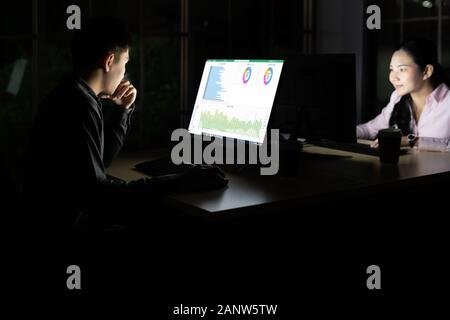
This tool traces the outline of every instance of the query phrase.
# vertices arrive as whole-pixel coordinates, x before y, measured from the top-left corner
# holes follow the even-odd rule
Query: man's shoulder
[[[66,76],[65,75],[59,83],[42,101],[40,105],[40,109],[45,110],[51,110],[58,109],[57,112],[74,112],[86,110],[91,108],[96,105],[96,100],[87,93],[73,80]]]

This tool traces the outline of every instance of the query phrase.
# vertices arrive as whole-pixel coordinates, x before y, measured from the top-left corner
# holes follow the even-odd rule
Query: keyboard
[[[135,165],[135,169],[147,175],[152,176],[160,176],[170,174],[178,174],[182,173],[194,166],[190,164],[185,164],[175,165],[172,161],[170,157],[162,157],[152,160],[143,162]]]
[[[339,150],[368,155],[375,156],[379,157],[379,150],[371,147],[367,144],[358,143],[340,142],[328,140],[321,140],[312,142],[313,145]],[[404,149],[400,149],[400,155],[406,154],[408,152]]]

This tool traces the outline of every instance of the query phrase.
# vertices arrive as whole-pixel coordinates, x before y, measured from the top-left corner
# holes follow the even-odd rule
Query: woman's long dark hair
[[[424,71],[427,65],[433,65],[433,72],[430,78],[431,85],[435,88],[442,83],[446,83],[448,86],[448,81],[447,76],[442,66],[439,64],[437,56],[437,49],[433,42],[426,39],[417,38],[408,40],[400,44],[394,51],[395,52],[401,50],[405,51],[413,60],[416,64],[420,71]],[[399,102],[395,105],[390,118],[389,124],[391,127],[395,125],[400,129],[404,135],[410,134],[410,127],[411,113],[410,108],[411,102],[411,98],[409,94],[402,96]]]

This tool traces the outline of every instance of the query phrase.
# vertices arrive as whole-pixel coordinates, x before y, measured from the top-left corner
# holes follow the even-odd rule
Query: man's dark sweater
[[[121,149],[128,129],[133,108],[125,109],[119,106],[108,106],[108,118],[104,117],[102,102],[83,80],[74,75],[66,75],[56,89],[48,95],[40,105],[34,127],[30,151],[25,190],[25,196],[29,199],[33,207],[43,209],[49,212],[48,220],[58,228],[63,225],[67,227],[73,224],[81,212],[94,212],[94,215],[100,216],[111,210],[118,210],[144,190],[151,196],[153,190],[157,193],[166,188],[170,188],[170,183],[144,180],[126,184],[117,183],[108,179],[104,171]]]

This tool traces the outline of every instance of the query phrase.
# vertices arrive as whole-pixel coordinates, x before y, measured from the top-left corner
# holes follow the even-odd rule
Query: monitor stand
[[[303,143],[296,140],[286,140],[280,139],[279,146],[279,152],[278,159],[275,159],[275,155],[270,155],[270,163],[266,164],[262,164],[258,159],[258,163],[249,163],[248,158],[244,164],[218,164],[217,166],[221,168],[225,173],[248,175],[254,176],[255,175],[265,175],[262,171],[263,168],[267,168],[265,173],[272,172],[276,169],[268,170],[275,165],[271,162],[277,161],[278,163],[278,169],[274,175],[287,176],[295,176],[299,165],[300,154],[303,148]]]

